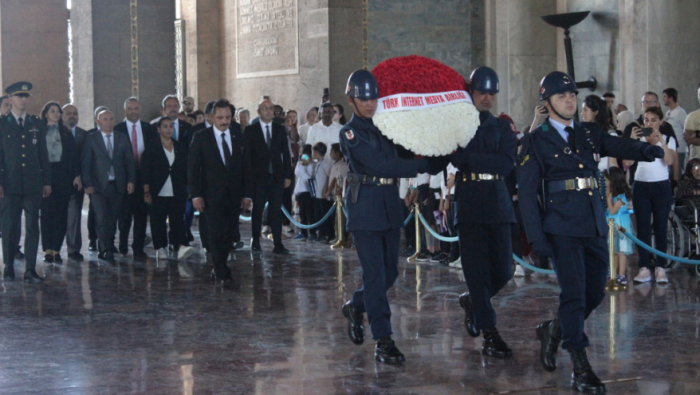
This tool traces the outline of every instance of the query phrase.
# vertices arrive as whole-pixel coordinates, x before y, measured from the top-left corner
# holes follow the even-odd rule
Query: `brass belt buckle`
[[[493,180],[494,178],[494,176],[490,174],[480,174],[480,179],[483,180]]]
[[[577,190],[587,189],[591,187],[591,179],[587,177],[588,178],[576,178]]]

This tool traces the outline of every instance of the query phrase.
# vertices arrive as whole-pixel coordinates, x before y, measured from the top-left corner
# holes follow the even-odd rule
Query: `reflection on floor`
[[[507,391],[548,394],[568,393],[571,362],[560,350],[560,368],[549,374],[540,367],[534,328],[539,321],[552,317],[557,304],[558,287],[554,279],[525,277],[513,280],[493,302],[499,315],[499,330],[516,355],[508,361],[482,357],[480,339],[469,338],[462,325],[462,312],[456,299],[465,289],[462,272],[433,264],[418,266],[401,261],[399,279],[390,292],[394,338],[408,360],[402,367],[387,366],[374,363],[372,341],[356,347],[348,340],[340,307],[361,281],[359,266],[354,250],[331,251],[326,244],[285,241],[294,255],[279,258],[271,254],[271,242],[263,243],[264,255],[252,258],[248,250],[238,253],[229,264],[236,278],[232,287],[225,289],[208,279],[211,267],[199,252],[186,262],[156,262],[151,248],[147,262],[134,262],[129,257],[112,264],[93,260],[56,266],[39,263],[38,271],[47,278],[43,286],[24,285],[21,281],[0,284],[0,393],[77,394],[465,394],[497,393]],[[627,291],[610,295],[587,322],[591,361],[612,394],[700,394],[700,279],[680,269],[669,272],[670,282],[666,287],[653,284],[630,286]],[[23,273],[23,262],[15,262],[17,273]]]

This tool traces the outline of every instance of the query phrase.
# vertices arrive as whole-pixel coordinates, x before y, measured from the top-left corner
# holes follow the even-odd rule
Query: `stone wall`
[[[32,96],[28,108],[29,113],[38,115],[46,102],[57,101],[63,105],[69,98],[69,87],[67,16],[66,0],[1,0],[0,5],[0,70],[0,86],[2,91],[13,82],[28,81],[33,84]]]
[[[71,14],[74,51],[74,91],[75,101],[81,115],[80,127],[93,128],[92,112],[96,106],[105,105],[113,111],[118,122],[124,118],[123,102],[134,93],[132,81],[132,50],[130,1],[74,0]],[[138,79],[137,90],[142,108],[142,119],[147,121],[158,116],[164,95],[175,93],[174,38],[174,2],[170,0],[150,0],[137,2],[138,62]]]

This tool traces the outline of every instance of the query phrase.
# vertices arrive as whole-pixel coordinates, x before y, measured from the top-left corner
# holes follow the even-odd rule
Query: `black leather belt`
[[[462,181],[466,182],[467,181],[489,181],[504,180],[506,177],[498,174],[476,173],[471,173],[467,174],[463,174]]]
[[[546,183],[548,193],[554,193],[563,191],[574,190],[578,191],[588,189],[594,189],[598,188],[597,178],[592,177],[587,177],[583,178],[579,178],[564,180],[554,181],[550,181]]]
[[[364,185],[382,186],[383,185],[392,185],[395,183],[395,179],[391,178],[383,178],[365,175],[361,175],[363,176],[360,176],[361,184]]]

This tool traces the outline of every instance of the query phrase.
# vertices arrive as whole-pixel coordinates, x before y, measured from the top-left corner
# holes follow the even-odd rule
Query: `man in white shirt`
[[[125,120],[114,126],[114,131],[126,135],[130,143],[134,160],[136,180],[135,193],[126,196],[124,200],[118,221],[119,235],[119,252],[125,256],[128,252],[128,240],[133,219],[134,226],[132,247],[134,259],[145,259],[147,256],[144,251],[148,213],[148,207],[143,198],[140,167],[141,157],[147,145],[157,138],[158,134],[154,126],[140,120],[141,110],[139,100],[135,97],[129,97],[124,101]]]
[[[668,88],[663,91],[663,104],[669,108],[665,115],[665,122],[669,124],[673,127],[678,145],[678,151],[677,149],[681,174],[683,173],[688,149],[688,145],[684,138],[684,126],[687,116],[686,111],[677,104],[678,98],[678,91],[674,88]]]
[[[343,125],[341,125],[332,121],[334,113],[333,106],[331,103],[324,103],[321,107],[321,122],[314,125],[309,129],[306,144],[312,145],[312,148],[317,143],[322,142],[328,147],[335,143],[339,143],[339,135]],[[325,154],[325,159],[331,162],[330,153],[330,149]]]
[[[301,145],[306,145],[308,134],[310,127],[317,123],[318,113],[319,107],[311,107],[306,113],[305,118],[307,122],[299,127],[299,133]]]

